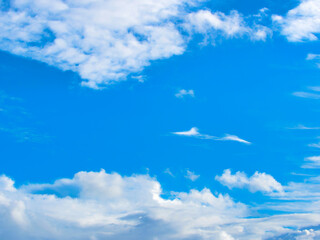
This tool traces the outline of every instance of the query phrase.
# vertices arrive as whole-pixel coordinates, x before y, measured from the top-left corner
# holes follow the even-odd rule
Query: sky
[[[286,239],[307,240],[320,239],[320,82],[320,1],[313,0],[116,0],[0,0],[0,239],[11,240],[88,240],[229,240]]]

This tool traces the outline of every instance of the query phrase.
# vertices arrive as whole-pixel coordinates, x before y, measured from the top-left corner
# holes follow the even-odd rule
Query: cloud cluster
[[[0,177],[0,239],[7,239],[182,239],[199,238],[222,239],[218,236],[224,234],[218,226],[229,222],[236,218],[246,217],[248,213],[247,207],[240,203],[235,203],[230,197],[221,195],[215,196],[207,189],[199,190],[192,190],[188,193],[173,193],[169,200],[162,197],[161,186],[156,180],[146,175],[137,175],[129,177],[123,177],[116,173],[108,174],[103,171],[97,172],[79,172],[71,179],[60,179],[51,184],[30,184],[17,189],[11,179],[5,176]]]
[[[160,183],[155,179],[147,175],[122,176],[116,173],[109,174],[102,170],[98,172],[79,172],[70,179],[58,179],[52,184],[30,184],[15,188],[13,180],[5,176],[0,176],[0,239],[6,239],[25,240],[42,239],[56,240],[69,239],[85,240],[90,239],[96,240],[139,239],[143,240],[156,239],[160,240],[193,239],[208,239],[212,240],[241,239],[251,240],[266,239],[285,234],[292,234],[296,236],[306,236],[308,232],[299,229],[319,223],[320,215],[315,212],[311,213],[274,215],[269,217],[256,215],[249,206],[234,201],[228,195],[214,194],[206,188],[200,191],[192,189],[188,192],[173,192],[163,197]],[[253,190],[261,190],[267,192],[282,189],[275,183],[270,184],[272,177],[265,174],[258,174],[249,180],[256,183],[251,184]],[[317,230],[309,229],[310,234],[318,235]],[[237,178],[243,182],[243,175]],[[261,187],[263,181],[268,187]],[[264,209],[272,208],[264,205]],[[286,202],[286,207],[291,205]]]

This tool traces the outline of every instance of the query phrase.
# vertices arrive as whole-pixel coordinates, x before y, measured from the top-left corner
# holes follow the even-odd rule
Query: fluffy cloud
[[[266,40],[267,37],[273,33],[269,28],[259,24],[250,24],[253,25],[249,27],[247,22],[244,20],[243,16],[236,11],[231,11],[230,15],[226,15],[220,12],[213,12],[206,10],[201,10],[197,12],[191,13],[187,16],[187,20],[185,26],[186,29],[192,32],[203,34],[208,34],[215,35],[220,34],[228,38],[232,37],[249,36],[253,40]]]
[[[255,172],[252,176],[248,178],[246,174],[242,172],[237,172],[234,174],[231,173],[230,169],[226,169],[221,176],[216,176],[217,181],[231,189],[234,188],[246,188],[250,190],[251,192],[255,192],[260,191],[266,193],[278,192],[282,192],[283,188],[281,184],[275,180],[272,176],[265,173],[263,173]]]
[[[203,0],[120,0],[116,1],[108,0],[12,0],[9,5],[5,6],[4,2],[0,1],[0,39],[0,49],[16,54],[32,58],[57,67],[64,70],[76,71],[84,80],[82,84],[94,88],[126,79],[129,74],[139,72],[153,60],[161,59],[181,54],[185,51],[188,40],[188,34],[210,31],[214,31],[225,36],[239,36],[249,31],[256,32],[256,36],[264,36],[260,29],[252,29],[245,25],[243,18],[235,10],[229,15],[218,12],[212,13],[207,10],[190,13],[190,7],[194,7]]]
[[[200,191],[192,190],[188,193],[173,193],[169,200],[161,198],[161,186],[156,180],[146,175],[137,175],[129,177],[123,177],[115,173],[109,174],[102,172],[78,172],[73,179],[61,179],[52,184],[43,184],[29,185],[16,189],[12,180],[4,176],[0,177],[0,239],[155,239],[175,239],[204,238],[219,239],[214,236],[220,234],[219,225],[227,223],[237,217],[241,218],[247,216],[248,212],[246,205],[234,202],[227,196],[220,195],[215,196],[207,188]]]
[[[289,11],[286,16],[282,17],[283,16],[273,15],[273,21],[280,26],[282,34],[286,36],[288,40],[294,42],[298,42],[306,40],[311,41],[318,40],[317,34],[320,34],[320,2],[317,0],[301,0],[301,3],[295,8]]]
[[[250,210],[251,207],[234,201],[228,195],[214,194],[206,188],[200,191],[193,189],[188,192],[173,192],[165,198],[163,197],[160,183],[148,175],[135,175],[128,177],[122,176],[116,173],[109,174],[103,171],[97,172],[79,172],[71,179],[60,179],[51,184],[31,184],[16,188],[13,180],[5,176],[0,176],[0,238],[20,240],[43,239],[57,240],[62,239],[91,239],[96,240],[108,239],[112,240],[123,239],[139,239],[143,240],[156,239],[160,240],[193,239],[208,239],[212,240],[241,239],[251,240],[264,239],[288,233],[303,236],[308,233],[296,229],[317,224],[320,219],[320,215],[315,213],[274,215],[269,217],[258,216]],[[270,191],[275,188],[267,187],[264,191]],[[265,176],[258,175],[265,182]],[[247,218],[254,215],[254,218]]]

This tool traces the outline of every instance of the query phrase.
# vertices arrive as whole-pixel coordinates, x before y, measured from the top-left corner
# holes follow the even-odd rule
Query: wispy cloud
[[[299,130],[319,130],[320,128],[320,127],[308,127],[301,124],[298,125],[294,127],[288,128],[286,129]]]
[[[187,96],[191,97],[195,97],[194,90],[187,90],[183,89],[181,90],[177,93],[174,95],[178,98],[183,98]]]
[[[320,54],[315,54],[309,53],[306,58],[306,60],[309,60],[320,59]]]
[[[308,144],[309,147],[320,148],[320,142],[318,143],[316,143]]]
[[[167,169],[165,169],[164,173],[170,175],[172,177],[174,177],[174,175],[168,167]]]
[[[320,94],[313,93],[307,92],[294,92],[293,95],[297,97],[305,98],[314,99],[320,99]]]
[[[204,134],[200,133],[198,128],[194,127],[187,131],[177,132],[173,132],[172,134],[189,137],[193,137],[201,139],[217,140],[222,141],[234,141],[243,143],[247,144],[251,144],[252,143],[247,141],[243,139],[242,139],[235,135],[226,134],[224,137],[218,137],[206,134]]]
[[[217,139],[217,137],[208,135],[206,134],[201,134],[198,129],[199,128],[193,127],[191,129],[187,131],[177,132],[173,132],[173,134],[177,135],[190,137],[194,137],[202,139]]]
[[[242,139],[235,135],[234,135],[227,134],[223,137],[216,140],[227,141],[234,141],[243,143],[247,144],[251,144],[252,143],[247,141],[243,139]]]
[[[194,182],[195,181],[200,177],[200,175],[196,175],[194,172],[187,170],[186,173],[185,178],[186,178]]]
[[[300,167],[304,168],[308,168],[311,169],[320,168],[320,156],[313,156],[305,158],[306,163]]]

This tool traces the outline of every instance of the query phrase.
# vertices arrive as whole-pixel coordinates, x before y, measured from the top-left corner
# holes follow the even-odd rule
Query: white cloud
[[[238,136],[226,134],[225,136],[217,140],[226,141],[234,141],[243,143],[247,144],[251,144],[252,143],[245,140],[238,137]]]
[[[177,132],[173,132],[173,134],[177,135],[190,137],[194,137],[202,139],[215,139],[216,137],[205,134],[201,134],[198,129],[199,128],[193,127],[191,129],[187,131]]]
[[[230,189],[235,188],[246,188],[250,190],[248,191],[255,192],[260,191],[265,193],[278,192],[282,192],[283,188],[281,184],[275,180],[272,176],[265,173],[263,173],[255,172],[252,176],[248,178],[246,174],[242,172],[237,172],[233,175],[230,170],[231,169],[226,169],[221,176],[216,176],[216,180]]]
[[[312,144],[308,144],[309,147],[320,148],[320,143],[314,143]]]
[[[285,17],[274,15],[272,20],[281,27],[281,33],[286,36],[289,41],[296,42],[304,41],[306,40],[311,41],[318,40],[317,34],[320,34],[320,2],[317,0],[301,0],[299,5],[295,8],[290,10]]]
[[[320,156],[311,156],[313,157],[309,157],[305,158],[305,161],[308,162],[300,167],[304,168],[320,168]]]
[[[311,87],[308,88],[314,91],[319,92],[320,92],[320,87],[318,86],[313,86]]]
[[[17,189],[13,187],[13,181],[3,175],[0,179],[0,239],[117,239],[185,239],[189,238],[204,239],[220,239],[215,236],[224,235],[218,226],[229,222],[238,217],[245,217],[248,213],[247,207],[240,203],[235,203],[227,196],[220,195],[215,196],[207,188],[200,191],[192,190],[188,193],[175,193],[168,200],[161,197],[161,186],[156,180],[146,175],[137,175],[129,177],[123,177],[116,173],[110,174],[102,172],[79,172],[71,179],[61,179],[52,184],[31,184]]]
[[[305,92],[294,92],[293,95],[299,97],[303,98],[316,99],[320,99],[320,94]]]
[[[196,181],[200,176],[201,175],[196,175],[194,172],[187,170],[185,177],[186,178],[191,180],[192,181]]]
[[[178,98],[183,98],[187,96],[194,97],[195,97],[194,92],[194,90],[187,90],[183,89],[181,90],[177,93],[174,95]]]
[[[211,34],[213,37],[218,34],[221,34],[226,37],[240,37],[245,35],[249,36],[253,40],[265,40],[268,36],[272,34],[272,31],[268,28],[264,26],[257,24],[253,24],[253,26],[249,27],[242,16],[236,11],[232,11],[229,15],[219,12],[212,12],[208,10],[199,10],[201,11],[190,13],[187,17],[185,27],[189,32],[193,32],[203,34]]]
[[[309,60],[320,59],[320,55],[318,54],[314,54],[310,53],[309,55],[308,53],[306,60]]]
[[[251,144],[251,143],[238,137],[238,136],[227,134],[223,137],[218,137],[200,133],[198,128],[194,127],[187,131],[177,132],[173,132],[172,134],[183,136],[192,137],[203,139],[207,139],[225,141],[234,141],[243,143],[247,144]]]
[[[302,236],[308,233],[295,230],[308,226],[319,224],[320,215],[316,213],[295,214],[283,214],[264,217],[250,211],[251,207],[234,201],[228,195],[214,194],[206,188],[200,191],[192,189],[188,192],[173,192],[163,198],[160,184],[157,180],[147,175],[135,175],[128,177],[122,176],[116,173],[108,174],[103,171],[97,172],[80,172],[70,179],[60,179],[51,184],[29,184],[18,188],[14,188],[14,183],[9,177],[0,176],[0,238],[25,240],[42,239],[57,240],[70,239],[83,240],[92,239],[97,240],[108,239],[113,240],[122,239],[133,240],[137,239],[146,240],[152,239],[165,240],[190,239],[217,240],[233,239],[248,240],[265,239],[287,233],[298,234]],[[269,175],[257,174],[257,180],[251,179],[253,190],[259,190],[268,192],[280,190],[279,186],[271,187]],[[290,205],[286,200],[286,206]],[[268,185],[263,187],[262,183]]]
[[[308,127],[301,124],[298,125],[294,127],[290,128],[287,129],[300,130],[316,130],[320,129],[320,127]]]
[[[94,88],[126,79],[129,73],[139,73],[154,60],[162,59],[181,54],[185,51],[190,35],[194,32],[206,34],[206,31],[215,31],[223,36],[240,36],[249,31],[253,39],[264,39],[266,35],[266,28],[262,26],[246,26],[242,17],[235,10],[228,15],[218,12],[212,13],[206,10],[192,12],[190,7],[194,7],[203,0],[119,0],[115,1],[107,0],[16,0],[11,2],[10,8],[0,8],[0,49],[6,51],[38,60],[65,70],[70,70],[78,73],[83,80],[83,85]]]
[[[96,87],[100,84],[123,80],[130,72],[139,72],[152,60],[166,58],[184,53],[186,41],[175,25],[175,20],[184,17],[187,6],[196,4],[198,0],[166,0],[162,1],[136,0],[120,0],[116,1],[104,0],[83,0],[79,1],[71,0],[56,0],[52,1],[36,0],[17,0],[12,2],[11,9],[1,12],[0,19],[0,49],[39,60],[66,70],[71,70],[79,73],[82,78],[88,80],[82,83],[91,87]]]

